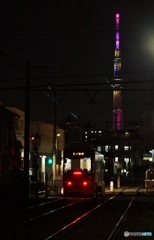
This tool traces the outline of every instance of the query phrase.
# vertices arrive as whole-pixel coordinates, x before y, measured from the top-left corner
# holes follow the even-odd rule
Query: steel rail
[[[45,213],[38,215],[37,217],[31,218],[15,225],[12,225],[12,226],[1,231],[0,230],[0,234],[3,234],[7,231],[14,230],[12,229],[18,228],[24,225],[34,221],[48,215],[53,213],[62,209],[64,209],[80,202],[84,200],[85,199],[80,199],[76,201],[63,206],[56,209],[54,209]]]
[[[113,196],[106,200],[102,203],[93,208],[82,215],[71,222],[59,230],[52,234],[43,240],[48,240],[57,237],[58,240],[60,234],[64,234],[63,233],[74,225],[85,217],[89,215],[89,214],[93,212],[97,209],[101,207],[106,204],[106,203],[110,201],[119,195],[127,189],[131,187],[129,186],[123,189],[119,192]]]
[[[111,233],[107,239],[107,240],[111,240],[114,239],[115,235],[118,230],[120,226],[120,225],[124,219],[126,217],[132,206],[132,205],[134,202],[137,196],[138,192],[141,187],[141,185],[136,191],[134,198],[132,199],[127,208],[118,221],[115,226]]]
[[[20,209],[10,211],[10,212],[3,213],[1,216],[1,217],[5,217],[5,216],[14,214],[19,213],[21,213],[28,210],[41,207],[42,206],[54,203],[63,199],[64,198],[57,198],[57,199],[50,201],[45,202],[35,205],[31,205],[31,206]]]

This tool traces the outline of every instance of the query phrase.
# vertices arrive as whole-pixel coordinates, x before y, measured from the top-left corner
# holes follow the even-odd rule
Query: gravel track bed
[[[98,240],[107,240],[108,237],[118,221],[125,210],[129,203],[128,199],[126,196],[123,203],[120,198],[116,201],[114,201],[108,206],[103,207],[99,209],[92,214],[91,214],[85,219],[81,221],[74,227],[63,236],[60,237],[59,240]],[[141,200],[139,196],[128,214],[128,216],[122,224],[120,228],[120,232],[117,233],[115,240],[127,239],[124,235],[124,231],[135,232],[153,232],[153,237],[129,237],[128,239],[143,239],[150,240],[154,239],[154,201],[153,198],[146,196],[141,196]]]
[[[122,224],[122,225],[118,234],[118,240],[129,239],[135,239],[150,240],[154,239],[154,201],[153,197],[148,196],[146,197],[140,201],[135,201],[137,202],[133,205],[129,215],[128,216]],[[145,236],[140,237],[130,236],[128,238],[124,237],[124,232],[126,231],[135,233],[136,232],[151,232],[152,234],[152,236],[148,237],[149,236],[143,237]]]
[[[122,201],[117,207],[117,202],[112,201],[109,205],[107,205],[98,209],[93,213],[92,213],[85,218],[87,219],[82,220],[74,227],[63,236],[57,239],[64,240],[83,240],[81,239],[86,240],[92,239],[93,240],[103,239],[107,239],[111,230],[115,225],[117,220],[121,215],[124,211],[129,203],[130,202],[126,202],[122,203]]]

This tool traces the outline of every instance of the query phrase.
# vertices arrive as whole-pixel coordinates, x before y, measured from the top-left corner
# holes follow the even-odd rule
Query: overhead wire
[[[88,34],[85,35],[85,34],[86,33],[83,25],[80,23],[80,27],[84,28],[81,30],[84,30],[84,37],[86,37],[86,41],[87,40],[90,38],[86,35]],[[47,92],[45,93],[44,91],[50,91],[50,89],[46,90],[47,89],[42,89],[42,92],[49,97],[49,94],[47,94]],[[41,88],[44,86],[34,86],[30,88],[32,89],[39,88],[39,87]],[[104,75],[107,84],[109,85],[109,82],[107,78],[106,77],[107,74],[105,74],[105,77]],[[69,85],[65,85],[67,88],[68,86],[72,87],[74,86]],[[25,68],[25,65],[22,64],[21,66]],[[7,90],[7,88],[3,88],[5,89],[0,89],[3,90]],[[88,84],[83,85],[88,87]],[[18,88],[13,88],[16,89],[21,89],[20,87]],[[104,83],[102,83],[99,85],[104,85]],[[52,96],[50,96],[51,99],[53,100]],[[90,74],[88,77],[92,77]],[[18,64],[15,60],[14,62]],[[30,69],[34,71],[36,70],[32,69]],[[67,76],[64,78],[68,78],[68,76]],[[55,79],[57,78],[59,77],[55,77]],[[60,87],[63,85],[59,85]],[[98,76],[103,76],[101,75],[100,75]],[[77,76],[76,76],[74,77],[79,77]],[[44,79],[42,78],[41,78],[39,79]],[[77,86],[77,85],[78,84],[74,85]],[[81,85],[79,86],[84,86],[82,85]],[[78,20],[80,21],[80,19]],[[11,58],[10,60],[12,60]],[[82,75],[81,77],[83,77]],[[52,77],[51,79],[53,79]],[[141,83],[140,81],[139,83]],[[10,89],[12,89],[11,87]],[[54,85],[55,87],[55,84]]]
[[[20,66],[26,69],[27,68],[26,65],[25,65],[14,59],[8,55],[6,54],[2,51],[0,51],[0,55],[1,54],[7,58],[11,61]],[[56,104],[60,105],[60,104],[55,98],[55,96],[54,98],[52,93],[52,96],[46,92],[47,90],[39,89],[38,91],[40,91],[55,102],[56,102]],[[85,123],[82,119],[79,118],[76,114],[71,111],[72,110],[67,109],[66,112],[67,112],[75,118],[79,120],[80,122]],[[4,88],[0,88],[0,90],[12,90],[25,89],[25,87],[6,87]],[[27,70],[31,71],[31,70],[35,71],[35,67],[29,67],[31,68]],[[31,82],[33,84],[33,88],[35,87],[36,89],[37,85],[36,87],[35,84]],[[50,91],[51,93],[51,89],[48,89],[49,92]]]
[[[89,78],[90,76],[90,78],[94,77],[92,78],[103,76],[104,73],[100,73],[98,74],[88,74],[80,75],[82,74],[78,75],[65,75],[48,77],[31,77],[31,80],[47,80],[60,79],[79,78]],[[132,71],[122,72],[119,74],[123,75],[132,74],[134,75],[135,74],[152,73],[154,72],[153,70],[146,70],[144,71]],[[3,82],[6,81],[23,81],[26,79],[24,78],[2,78],[1,77],[0,82],[3,81]],[[152,81],[153,80],[148,80],[144,79],[144,80],[139,79],[139,80],[128,81],[128,83],[139,83]],[[111,73],[106,73],[105,75],[109,76],[113,75]],[[127,81],[123,80],[123,84],[124,83]],[[24,68],[27,66],[23,65]],[[87,85],[89,84],[91,83],[87,83]],[[14,63],[16,61],[15,59]],[[17,62],[16,62],[17,64],[19,63]],[[32,70],[35,71],[35,69]],[[45,68],[44,66],[43,68]],[[58,83],[57,85],[59,85]]]
[[[50,95],[46,92],[47,90],[39,89],[39,91],[41,90],[43,93],[53,101],[56,101],[57,105],[58,104],[60,103],[54,99],[56,98],[52,98],[54,97]],[[78,117],[78,116],[71,111],[69,110],[65,110],[69,113],[74,117],[79,120],[83,123],[85,122],[83,121],[79,118]],[[6,87],[8,88],[1,88],[0,90],[7,90],[20,89],[24,89],[24,87],[16,87],[12,88]],[[19,64],[19,62],[9,57],[10,60],[17,64]],[[34,89],[38,87],[39,86],[35,86],[35,83],[32,87],[31,85],[31,89],[35,88]],[[151,91],[153,89],[149,88],[151,89],[147,89],[147,90]],[[24,67],[23,63],[22,65],[21,63],[20,66]],[[142,90],[145,91],[146,89],[141,89],[142,92]],[[146,82],[148,81],[143,81],[143,83]],[[7,57],[8,57],[8,55],[4,55]],[[75,84],[71,85],[69,86],[75,86],[73,85]],[[79,86],[81,85],[82,86],[82,84],[78,84],[80,85]],[[61,107],[63,108],[63,104]],[[87,87],[89,84],[86,85]],[[84,86],[86,84],[83,84]],[[49,89],[50,91],[52,90],[50,89]],[[80,90],[83,91],[83,89]],[[105,90],[104,88],[103,91]],[[134,89],[137,90],[139,89]],[[150,80],[149,82],[151,82]],[[129,81],[128,83],[130,83]],[[77,83],[76,85],[78,85]]]

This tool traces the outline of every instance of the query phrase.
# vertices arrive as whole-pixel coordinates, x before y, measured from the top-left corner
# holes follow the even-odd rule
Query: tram
[[[100,153],[96,151],[93,148],[85,146],[80,146],[76,145],[78,146],[73,146],[65,147],[64,152],[63,176],[63,187],[64,195],[93,195],[94,191],[97,192],[98,187],[101,186],[102,182],[104,179],[104,156]]]

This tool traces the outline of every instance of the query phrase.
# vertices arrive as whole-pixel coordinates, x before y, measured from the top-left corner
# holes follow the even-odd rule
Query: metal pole
[[[48,173],[46,171],[45,176],[45,198],[48,198],[48,188],[47,190],[48,186],[47,187],[48,179]]]
[[[56,145],[56,136],[57,120],[57,101],[56,92],[54,92],[54,115],[53,130],[53,181],[56,180],[56,152],[57,154]]]
[[[34,149],[34,168],[35,182],[36,182],[35,187],[35,197],[38,198],[38,140],[39,136],[38,133],[35,133],[34,140],[34,144],[33,149],[34,147],[33,151]]]
[[[120,188],[120,177],[118,175],[117,180],[117,188]]]
[[[24,174],[25,192],[25,200],[28,200],[29,196],[29,118],[30,100],[29,90],[30,86],[30,63],[28,62],[26,62],[26,72],[25,77],[26,75],[25,88],[25,124],[24,141]]]

